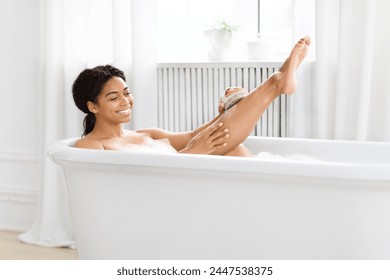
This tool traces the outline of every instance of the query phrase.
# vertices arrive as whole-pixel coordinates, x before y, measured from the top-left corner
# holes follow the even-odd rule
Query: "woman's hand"
[[[189,141],[187,145],[184,149],[180,151],[181,153],[202,154],[211,154],[215,153],[218,149],[227,145],[227,141],[229,136],[229,128],[223,128],[223,123],[216,123],[209,126],[201,131],[194,137]]]
[[[224,113],[225,109],[225,104],[222,102],[220,102],[218,107],[218,111],[220,115],[221,114]]]

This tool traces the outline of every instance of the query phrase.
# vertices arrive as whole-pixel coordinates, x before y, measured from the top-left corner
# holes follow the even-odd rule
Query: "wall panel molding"
[[[31,190],[32,186],[12,185],[0,184],[0,230],[17,231],[26,231],[33,223],[36,214],[38,197],[39,197],[38,191],[32,189]]]
[[[38,154],[30,152],[8,151],[0,151],[0,161],[11,161],[30,162],[38,162]]]
[[[38,200],[38,191],[26,186],[8,185],[0,184],[0,202],[8,202],[25,203],[29,203],[36,204]]]

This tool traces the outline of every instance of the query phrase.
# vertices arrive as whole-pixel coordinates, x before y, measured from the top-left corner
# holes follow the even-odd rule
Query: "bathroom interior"
[[[162,259],[390,259],[390,156],[390,84],[387,76],[390,58],[390,36],[388,31],[390,3],[385,0],[152,0],[16,0],[0,2],[1,60],[2,101],[0,105],[0,122],[4,132],[0,140],[0,236],[0,259],[70,258],[75,259],[129,258]],[[158,127],[177,132],[190,130],[212,118],[218,111],[218,98],[227,86],[241,86],[251,90],[279,69],[296,40],[309,34],[313,40],[308,54],[298,71],[298,88],[292,96],[283,96],[275,101],[256,126],[247,144],[255,153],[264,156],[253,160],[202,156],[193,158],[158,155],[134,156],[134,163],[108,154],[109,160],[115,160],[115,166],[108,166],[99,181],[110,180],[110,169],[122,169],[129,172],[122,177],[130,181],[133,175],[148,188],[148,179],[155,181],[165,177],[176,182],[185,177],[195,178],[187,193],[181,193],[183,199],[190,194],[195,197],[212,193],[218,198],[222,192],[227,200],[238,197],[245,206],[245,194],[251,197],[250,203],[242,208],[251,213],[247,220],[270,208],[285,224],[279,226],[271,216],[265,219],[276,229],[255,237],[256,228],[242,226],[235,233],[262,239],[251,249],[237,243],[233,251],[225,252],[222,244],[209,252],[198,252],[195,243],[186,250],[179,249],[193,237],[183,237],[172,252],[154,251],[150,243],[150,256],[139,248],[129,255],[105,250],[99,251],[90,250],[90,245],[77,244],[77,225],[75,209],[89,208],[88,194],[81,205],[69,200],[68,193],[76,194],[75,188],[67,189],[61,164],[68,166],[65,176],[81,167],[88,169],[85,162],[69,168],[69,155],[79,157],[67,148],[62,146],[55,163],[49,155],[52,145],[64,139],[74,139],[81,136],[84,115],[75,107],[71,94],[72,83],[80,71],[97,65],[111,64],[123,70],[136,101],[132,119],[125,127],[132,130],[149,127]],[[270,235],[287,244],[299,240],[290,249],[262,242]],[[214,232],[196,231],[205,241],[208,235],[217,240],[226,225],[222,223]],[[240,217],[225,201],[225,213],[214,213],[216,218]],[[329,228],[313,227],[305,237],[309,245],[302,246],[304,228],[320,224],[326,218]],[[219,205],[208,200],[203,211],[206,217]],[[228,172],[225,190],[216,184],[224,171]],[[284,216],[288,212],[309,218],[304,222]],[[168,200],[173,189],[154,191]],[[266,202],[252,200],[257,195],[268,195],[273,198]],[[306,161],[284,156],[307,153]],[[139,221],[157,217],[150,214],[135,218]],[[210,181],[196,177],[211,172]],[[160,168],[155,178],[151,179],[150,172]],[[183,200],[178,206],[185,207],[192,201]],[[297,224],[301,231],[287,232]],[[263,187],[259,181],[276,183]],[[99,162],[101,153],[91,155]],[[201,183],[203,187],[197,194],[196,185]],[[164,207],[165,203],[154,201],[158,207]],[[304,197],[306,205],[297,203]],[[91,223],[90,230],[100,227]],[[170,207],[166,213],[176,214]],[[145,195],[141,191],[129,194]],[[183,228],[171,229],[181,233]],[[81,159],[88,153],[82,150]],[[127,244],[133,246],[146,241]]]

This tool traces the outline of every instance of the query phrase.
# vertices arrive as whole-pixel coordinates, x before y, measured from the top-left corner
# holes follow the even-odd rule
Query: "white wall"
[[[39,187],[39,176],[38,117],[38,84],[39,77],[38,73],[39,51],[39,0],[0,1],[0,80],[1,84],[0,91],[0,125],[1,129],[0,146],[0,229],[16,229],[23,230],[29,227],[34,220]]]

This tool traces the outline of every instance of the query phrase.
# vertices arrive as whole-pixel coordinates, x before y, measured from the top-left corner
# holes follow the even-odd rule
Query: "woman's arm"
[[[98,141],[90,139],[82,138],[78,140],[77,141],[74,146],[74,147],[78,148],[93,149],[104,150],[104,148],[103,144]]]
[[[229,136],[227,128],[223,128],[223,123],[216,123],[212,124],[210,122],[192,131],[186,132],[170,132],[162,129],[156,128],[145,129],[137,131],[137,132],[145,134],[153,139],[168,139],[170,143],[178,152],[185,153],[190,153],[209,154],[213,153],[219,149],[219,148],[227,145],[226,141]]]
[[[193,131],[185,132],[172,132],[158,128],[150,128],[146,129],[139,130],[136,132],[142,133],[156,140],[163,139],[168,139],[171,145],[178,151],[179,151],[185,148],[190,140],[194,137],[193,135]]]

